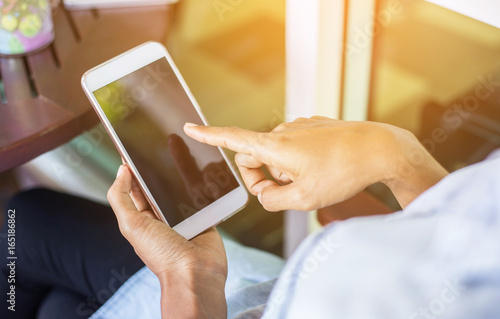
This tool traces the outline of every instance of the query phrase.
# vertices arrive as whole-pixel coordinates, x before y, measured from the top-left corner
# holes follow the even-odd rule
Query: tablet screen
[[[172,228],[221,197],[238,187],[238,183],[223,158],[218,148],[199,143],[189,138],[183,131],[183,126],[187,122],[203,125],[202,121],[166,58],[162,58],[97,90],[93,93],[106,115],[161,211]]]

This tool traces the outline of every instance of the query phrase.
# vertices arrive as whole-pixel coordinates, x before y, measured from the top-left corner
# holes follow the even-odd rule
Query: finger
[[[141,212],[145,211],[150,210],[150,206],[139,185],[139,184],[135,178],[132,178],[132,183],[130,195],[138,211]]]
[[[266,167],[269,172],[278,183],[282,185],[286,185],[292,182],[292,181],[286,174],[272,166],[266,165]]]
[[[170,154],[171,154],[174,161],[174,163],[178,170],[188,189],[194,188],[197,185],[202,181],[202,175],[194,158],[191,154],[189,149],[184,140],[179,136],[175,134],[171,134],[168,138],[167,142]]]
[[[298,182],[296,182],[283,186],[281,186],[275,183],[274,185],[270,184],[263,188],[258,196],[260,202],[266,210],[273,212],[290,209],[307,211],[310,210],[307,204],[306,199]]]
[[[266,177],[262,170],[260,169],[264,164],[253,157],[242,153],[237,153],[235,156],[235,162],[239,170],[243,180],[247,188],[252,195],[257,196],[258,192],[256,185],[266,180]]]
[[[244,154],[238,153],[235,158],[235,161],[240,172],[243,180],[247,188],[252,195],[257,196],[261,189],[269,184],[274,182],[267,179],[264,173],[260,168],[263,164],[257,161],[251,160],[249,156]]]
[[[260,161],[270,165],[277,159],[274,154],[272,145],[271,144],[272,140],[268,139],[266,133],[260,133],[235,127],[219,127],[199,126],[188,123],[184,127],[185,133],[192,138],[200,142],[207,144],[226,148],[239,153],[250,155]]]
[[[242,153],[237,153],[235,157],[235,161],[239,167],[250,168],[260,168],[263,166],[265,166],[273,177],[277,182],[283,185],[288,184],[292,181],[288,175],[280,170],[279,170],[272,166],[266,165],[261,162],[257,160],[253,157]]]
[[[243,166],[249,168],[259,168],[263,166],[265,164],[260,161],[259,161],[252,156],[242,153],[237,153],[235,156],[235,161],[238,165]]]
[[[130,227],[140,215],[140,213],[137,209],[130,195],[132,184],[132,176],[127,167],[122,165],[118,172],[118,176],[108,192],[107,197],[116,216],[121,230],[126,237],[130,229]]]
[[[257,196],[263,186],[266,186],[266,183],[273,181],[268,180],[263,172],[260,168],[252,169],[254,168],[247,168],[242,166],[238,166],[244,183],[248,190],[252,195]]]

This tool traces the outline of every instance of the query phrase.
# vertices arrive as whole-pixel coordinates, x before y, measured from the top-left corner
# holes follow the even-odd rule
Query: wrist
[[[172,272],[163,272],[157,275],[160,281],[161,291],[161,296],[162,318],[221,318],[226,317],[227,309],[225,297],[225,287],[226,275],[220,272],[201,269],[192,269]]]
[[[390,159],[387,159],[389,169],[388,169],[384,179],[380,181],[390,188],[403,209],[422,193],[437,183],[449,173],[431,156],[431,155],[411,132],[398,128],[394,127],[392,128],[400,131],[394,134],[396,140],[395,143],[396,147],[392,148],[394,152],[389,152]]]

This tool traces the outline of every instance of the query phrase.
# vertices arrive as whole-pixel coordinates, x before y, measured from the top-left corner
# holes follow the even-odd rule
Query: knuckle
[[[302,117],[298,117],[300,118],[296,118],[293,122],[301,122],[309,120],[308,118]]]
[[[254,168],[261,165],[256,159],[251,156],[244,154],[238,153],[235,157],[235,161],[238,167],[253,168]]]
[[[118,223],[119,229],[121,233],[124,237],[128,238],[128,234],[130,234],[132,228],[129,224],[129,223],[120,222]]]
[[[270,212],[274,212],[272,213],[276,212],[281,211],[275,207],[269,206],[270,205],[266,206],[268,207],[264,206],[265,210],[269,211]]]
[[[273,206],[272,200],[269,200],[269,198],[268,193],[264,191],[261,195],[261,203],[264,209],[270,212],[275,212],[280,210],[276,208],[274,204]]]
[[[230,136],[234,134],[237,130],[237,128],[233,126],[228,126],[230,127],[225,127],[223,131],[223,135],[226,136]]]
[[[271,212],[273,211],[271,206],[268,201],[264,199],[266,197],[262,196],[261,201],[261,203],[263,207],[266,211],[270,211]]]
[[[144,231],[144,224],[145,218],[141,218],[133,217],[127,214],[128,215],[123,216],[123,218],[119,219],[119,227],[121,232],[127,239],[132,238],[130,237],[138,232]]]
[[[272,139],[273,143],[277,145],[281,145],[287,143],[290,139],[288,135],[287,134],[279,133],[274,133]]]
[[[235,163],[239,166],[243,166],[245,161],[245,155],[241,153],[236,153],[235,158]]]
[[[112,203],[114,201],[115,197],[114,191],[112,186],[107,192],[107,198],[108,202]]]
[[[255,137],[251,140],[247,141],[246,145],[245,146],[247,150],[247,154],[254,157],[255,158],[257,158],[259,153],[263,152],[263,148],[270,143],[269,133],[265,133],[259,132],[254,134]]]
[[[260,132],[256,134],[256,139],[258,144],[263,145],[268,144],[270,140],[270,136],[269,133],[264,133]]]
[[[323,116],[319,116],[315,115],[317,116],[313,116],[309,119],[320,120],[330,120],[330,118]]]
[[[221,135],[223,139],[223,146],[224,148],[228,148],[228,140],[230,139],[237,133],[238,129],[238,128],[237,128],[233,126],[229,127],[224,127]]]
[[[254,196],[258,196],[259,191],[255,186],[255,184],[252,178],[245,174],[243,174],[242,177],[245,184],[249,192]]]
[[[272,131],[273,132],[280,132],[285,130],[291,127],[291,123],[289,122],[284,122],[280,124],[275,127]]]
[[[296,207],[300,210],[309,210],[309,206],[310,206],[309,200],[310,196],[308,195],[306,190],[302,187],[297,187],[292,196],[293,197],[293,201],[296,203]]]
[[[299,210],[301,211],[305,211],[306,212],[314,210],[314,206],[311,203],[307,202],[302,202],[302,206],[299,206]]]
[[[248,189],[250,193],[254,196],[258,196],[258,190],[254,187],[249,187]]]

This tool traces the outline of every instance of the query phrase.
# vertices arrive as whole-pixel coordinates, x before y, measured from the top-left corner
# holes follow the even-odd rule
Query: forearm
[[[161,287],[161,310],[163,319],[170,318],[227,318],[227,308],[224,289],[226,279],[224,275],[206,271],[208,272],[190,272],[181,275],[177,273],[167,273],[159,276]]]

